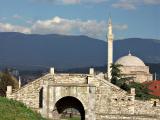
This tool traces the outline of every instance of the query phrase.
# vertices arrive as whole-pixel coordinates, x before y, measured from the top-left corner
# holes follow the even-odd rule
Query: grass
[[[33,111],[27,107],[22,103],[12,100],[6,99],[8,98],[0,97],[0,120],[48,120],[46,119],[41,117],[41,115]]]

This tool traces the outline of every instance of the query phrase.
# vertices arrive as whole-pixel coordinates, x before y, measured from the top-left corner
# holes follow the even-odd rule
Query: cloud
[[[31,19],[24,21],[28,24],[33,24],[35,22]]]
[[[12,16],[14,19],[22,19],[22,16],[21,16],[17,14],[16,14]]]
[[[0,31],[3,32],[19,32],[26,33],[43,34],[54,34],[71,35],[84,35],[95,38],[103,39],[106,37],[107,27],[107,22],[105,21],[88,20],[72,19],[68,19],[62,18],[58,16],[48,20],[38,20],[34,22],[32,20],[32,24],[30,24],[30,27],[19,26],[6,23],[0,23]],[[128,29],[128,25],[124,24],[120,25],[121,24],[117,24],[113,25],[113,27],[114,29],[120,31]]]
[[[113,2],[112,7],[116,8],[120,8],[130,10],[135,10],[138,6],[145,5],[160,5],[160,0],[116,0],[118,1],[114,3]]]
[[[71,33],[74,28],[77,27],[77,23],[76,25],[75,20],[71,20],[65,19],[59,17],[55,17],[49,20],[39,20],[34,23],[31,29],[32,29],[32,33],[48,34],[49,33],[63,34],[67,34],[66,35]]]
[[[65,4],[79,4],[80,2],[80,0],[63,0],[62,2]]]
[[[160,4],[160,0],[143,0],[145,4],[151,4],[155,5]]]
[[[32,33],[38,33],[45,34],[52,33],[68,35],[85,35],[96,38],[101,38],[106,35],[104,35],[106,31],[105,25],[106,26],[105,22],[101,21],[102,22],[99,22],[95,20],[91,20],[83,21],[78,19],[72,20],[62,18],[58,17],[54,17],[54,18],[50,20],[46,20],[44,21],[38,20],[32,27]]]
[[[40,1],[46,2],[48,2],[58,4],[63,4],[67,5],[74,4],[80,4],[93,3],[99,3],[106,2],[109,0],[43,0]],[[40,0],[34,0],[39,2]]]
[[[6,17],[0,17],[0,21],[3,21],[7,19]]]
[[[80,0],[81,3],[97,3],[108,2],[110,0]]]
[[[30,29],[26,27],[18,26],[7,23],[0,23],[0,32],[16,32],[27,33],[31,33],[31,30]]]
[[[123,30],[127,30],[128,29],[128,25],[126,24],[121,24],[123,25],[118,24],[114,24],[116,25],[113,25],[113,29],[121,31]]]
[[[135,2],[134,2],[131,0],[120,0],[119,2],[115,3],[114,3],[111,5],[115,8],[121,8],[129,10],[135,10],[136,8]]]

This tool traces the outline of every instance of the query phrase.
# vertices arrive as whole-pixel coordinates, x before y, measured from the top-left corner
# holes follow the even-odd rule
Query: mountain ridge
[[[83,35],[75,36],[51,34],[46,35],[32,34],[27,34],[12,32],[0,32],[0,66],[18,66],[29,68],[33,68],[37,66],[45,67],[54,66],[55,68],[64,69],[81,68],[91,66],[102,66],[106,65],[107,55],[107,42],[101,40],[88,37]],[[151,39],[131,38],[120,40],[114,40],[114,61],[120,57],[128,54],[129,49],[132,54],[142,59],[146,63],[160,63],[160,56],[157,52],[160,48],[160,40]]]

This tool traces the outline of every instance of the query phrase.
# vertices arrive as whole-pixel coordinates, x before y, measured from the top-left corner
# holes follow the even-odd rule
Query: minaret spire
[[[107,36],[108,42],[108,80],[111,80],[111,66],[113,62],[113,39],[112,26],[112,22],[111,17],[109,17],[108,24],[108,32]]]

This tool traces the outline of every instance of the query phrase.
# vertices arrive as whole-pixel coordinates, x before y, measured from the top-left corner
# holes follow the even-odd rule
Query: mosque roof
[[[120,64],[124,66],[145,66],[144,62],[139,58],[135,56],[134,55],[133,57],[129,51],[129,54],[118,59],[115,63],[116,64]]]

